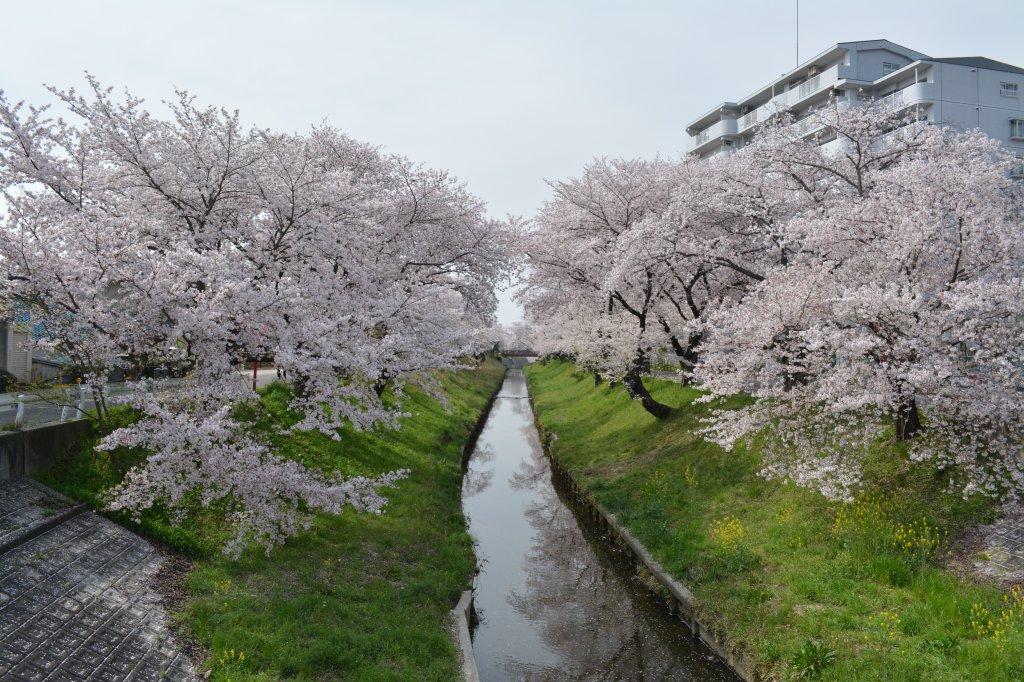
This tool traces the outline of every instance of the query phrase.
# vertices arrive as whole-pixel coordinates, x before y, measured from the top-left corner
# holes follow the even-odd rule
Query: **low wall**
[[[498,383],[496,388],[491,395],[476,422],[472,428],[463,447],[461,462],[463,473],[467,469],[469,460],[474,450],[488,418],[494,403],[502,388],[505,377],[507,373],[508,367],[506,367],[501,379]]]
[[[461,675],[464,682],[479,682],[479,675],[475,660],[471,634],[471,627],[473,615],[473,589],[463,591],[458,602],[451,612],[453,633],[460,660]]]
[[[45,470],[53,465],[57,456],[65,452],[88,435],[91,424],[89,420],[81,419],[72,421],[57,423],[15,431],[0,431],[0,481],[32,474],[36,472]]]
[[[474,614],[473,584],[469,589],[463,591],[457,603],[452,609],[451,615],[454,641],[460,658],[461,676],[464,682],[480,682],[474,654],[471,634]],[[494,403],[502,388],[508,367],[492,393],[471,430],[463,447],[461,462],[463,473],[467,470],[469,461],[487,421]]]
[[[664,601],[669,612],[681,620],[689,629],[694,637],[698,638],[741,678],[747,682],[759,682],[759,677],[747,656],[731,649],[722,633],[712,628],[700,618],[692,592],[667,572],[653,557],[644,545],[611,513],[582,489],[567,468],[562,466],[552,454],[551,445],[558,435],[544,430],[538,420],[531,395],[529,400],[544,451],[550,462],[552,473],[565,488],[571,491],[577,502],[604,530],[607,536],[627,552],[634,567],[638,572],[645,571],[651,580],[640,580]]]

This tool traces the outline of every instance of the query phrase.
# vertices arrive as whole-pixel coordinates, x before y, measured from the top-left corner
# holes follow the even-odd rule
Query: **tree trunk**
[[[911,397],[906,399],[901,400],[897,406],[895,418],[896,432],[897,441],[906,441],[916,436],[921,431],[921,424],[919,411],[914,398]]]
[[[683,385],[688,385],[692,383],[694,379],[694,373],[698,360],[697,348],[702,339],[702,335],[698,333],[690,333],[687,338],[686,345],[679,354],[679,361],[681,366],[685,373],[682,380]]]
[[[685,386],[692,383],[694,370],[698,359],[697,348],[702,336],[698,333],[687,333],[686,344],[682,343],[676,335],[671,332],[671,328],[665,319],[661,318],[660,322],[668,337],[670,345],[677,359],[678,364],[683,373],[682,382]]]
[[[599,387],[603,380],[601,374],[597,372],[593,373],[594,386],[595,388]]]
[[[631,398],[640,400],[641,404],[647,412],[659,419],[665,418],[671,413],[671,408],[657,401],[646,388],[643,383],[639,367],[636,364],[623,378],[623,383],[627,391]]]
[[[107,428],[107,414],[106,403],[100,385],[94,384],[91,387],[91,392],[93,396],[94,406],[97,422],[101,431],[105,432]]]

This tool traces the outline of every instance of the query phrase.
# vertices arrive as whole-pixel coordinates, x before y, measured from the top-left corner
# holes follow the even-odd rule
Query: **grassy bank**
[[[159,512],[145,515],[139,530],[197,559],[186,581],[187,605],[175,616],[209,650],[214,679],[265,679],[456,680],[458,657],[447,629],[447,614],[474,567],[472,546],[461,511],[461,450],[471,429],[504,373],[500,363],[489,359],[480,369],[446,375],[442,381],[449,400],[448,411],[423,393],[414,392],[403,408],[411,414],[400,430],[371,433],[346,432],[339,442],[315,432],[273,437],[275,451],[310,465],[351,475],[373,475],[400,468],[411,469],[410,477],[386,493],[390,503],[382,515],[360,515],[350,510],[338,516],[319,515],[315,527],[267,555],[252,550],[237,561],[225,560],[214,550],[223,538],[217,510],[195,510],[188,523],[178,528]],[[103,490],[118,480],[133,459],[132,453],[104,454],[87,449],[66,461],[43,481],[71,496],[98,504]],[[296,420],[286,409],[287,391],[279,385],[263,390],[262,409],[247,413],[256,429],[285,426]]]
[[[757,448],[726,453],[693,434],[707,406],[694,404],[698,391],[666,381],[647,381],[657,399],[676,408],[669,419],[657,422],[619,388],[595,387],[591,376],[579,374],[570,363],[552,362],[529,367],[527,376],[541,427],[557,434],[553,453],[589,493],[613,512],[645,543],[662,565],[693,589],[705,620],[721,627],[731,645],[751,653],[760,672],[776,680],[809,677],[833,680],[1018,680],[1024,678],[1024,599],[960,577],[944,568],[951,544],[966,527],[992,513],[989,504],[944,494],[942,478],[925,466],[910,464],[883,433],[872,453],[865,494],[850,505],[831,503],[813,492],[759,479]]]

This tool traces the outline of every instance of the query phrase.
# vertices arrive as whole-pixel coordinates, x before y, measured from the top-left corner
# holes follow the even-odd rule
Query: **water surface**
[[[572,506],[555,485],[534,424],[522,370],[510,369],[472,456],[463,489],[463,503],[482,569],[476,585],[475,603],[481,621],[474,633],[474,650],[481,680],[733,680],[738,679],[702,644],[695,641],[681,622],[674,618],[637,581],[621,556],[606,547],[597,530]]]

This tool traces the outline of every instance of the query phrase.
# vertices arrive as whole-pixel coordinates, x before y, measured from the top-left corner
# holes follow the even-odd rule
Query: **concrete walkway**
[[[146,540],[28,480],[0,481],[0,680],[192,680],[196,678],[190,660],[179,650],[167,625],[167,616],[151,583],[164,560]]]

